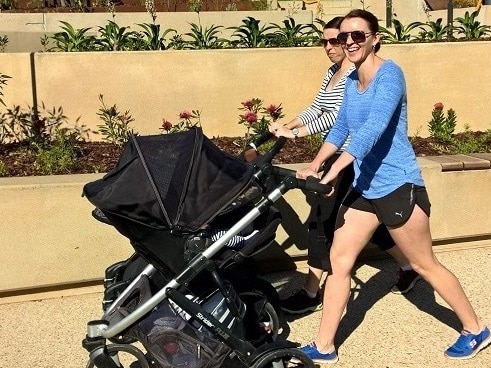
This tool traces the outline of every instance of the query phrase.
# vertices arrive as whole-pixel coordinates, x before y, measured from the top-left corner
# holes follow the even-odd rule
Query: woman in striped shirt
[[[271,124],[270,131],[275,133],[276,136],[282,136],[289,138],[303,137],[319,133],[324,133],[324,138],[332,127],[336,119],[344,94],[344,89],[347,76],[354,70],[353,64],[346,58],[342,49],[339,45],[335,36],[339,31],[339,25],[343,18],[337,17],[326,23],[324,30],[323,46],[328,57],[334,64],[328,69],[325,75],[321,86],[312,104],[286,125],[276,122]]]

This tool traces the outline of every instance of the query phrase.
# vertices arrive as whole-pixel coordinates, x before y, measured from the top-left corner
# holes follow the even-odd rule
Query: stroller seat
[[[221,251],[217,253],[217,257],[216,262],[219,268],[225,270],[229,269],[248,260],[267,248],[274,242],[277,229],[281,222],[282,218],[281,214],[276,208],[271,207],[269,211],[263,214],[253,221],[251,227],[255,233],[249,238],[247,242],[244,242],[244,246],[238,249],[228,247],[224,247]],[[256,272],[254,268],[252,272]],[[244,211],[250,209],[246,208]],[[247,269],[252,270],[249,267]]]
[[[255,219],[249,230],[253,235],[245,242],[243,247],[239,248],[225,247],[214,256],[214,262],[225,278],[239,280],[256,277],[257,272],[253,257],[267,248],[274,242],[277,229],[281,221],[281,213],[272,206],[269,211]],[[156,268],[164,272],[153,275],[150,281],[154,290],[165,284],[166,279],[163,275],[171,275],[171,271],[151,254],[144,255],[145,251],[133,240],[132,247],[140,251],[135,252],[130,258],[116,263],[108,267],[105,271],[103,309],[107,308],[142,270],[151,262],[156,262]],[[212,241],[205,236],[191,236],[184,245],[183,260],[187,263],[195,256],[204,250]],[[234,217],[241,217],[242,213],[249,210],[249,206],[245,206],[221,218],[217,218],[215,225],[224,228],[230,227],[230,222],[234,221]],[[95,218],[107,224],[112,224],[97,207],[92,213]],[[276,298],[274,298],[274,305],[278,304]],[[148,240],[145,249],[149,246]],[[243,231],[247,234],[248,230]],[[158,243],[158,239],[154,241]]]

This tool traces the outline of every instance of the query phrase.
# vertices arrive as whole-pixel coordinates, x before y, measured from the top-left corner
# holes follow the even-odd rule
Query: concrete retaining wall
[[[141,134],[159,134],[163,117],[176,124],[181,110],[201,110],[203,128],[207,136],[240,136],[245,134],[244,126],[238,124],[240,102],[253,97],[264,99],[265,104],[283,104],[286,122],[311,103],[330,62],[321,48],[279,48],[275,49],[207,50],[128,52],[44,53],[0,53],[1,72],[12,77],[4,88],[4,100],[9,107],[14,104],[24,106],[44,103],[48,108],[62,107],[73,125],[79,117],[79,123],[95,131],[101,122],[97,115],[100,106],[98,95],[103,93],[107,106],[115,105],[123,112],[128,110],[135,120],[132,127]],[[473,130],[485,130],[490,128],[491,105],[484,96],[491,96],[491,81],[482,63],[491,59],[491,41],[474,42],[384,45],[379,53],[382,57],[393,60],[401,66],[406,76],[408,95],[409,135],[428,136],[427,123],[431,118],[431,112],[436,102],[442,102],[446,109],[453,108],[457,115],[457,131],[462,131],[467,124]],[[91,138],[101,140],[100,135]]]
[[[0,211],[3,220],[0,241],[2,245],[2,256],[0,260],[0,297],[9,294],[22,293],[30,290],[100,280],[106,267],[129,256],[133,251],[128,241],[110,226],[100,223],[91,217],[92,205],[81,196],[83,185],[100,177],[100,173],[82,175],[16,178],[0,178]],[[481,169],[446,171],[446,162],[476,162],[475,157],[419,158],[432,204],[431,229],[436,244],[445,244],[456,240],[464,244],[480,239],[491,239],[491,181],[491,154],[478,159]],[[293,266],[293,262],[304,259],[307,246],[307,233],[306,222],[310,209],[305,196],[299,189],[289,192],[276,203],[283,216],[283,222],[277,233],[276,244],[260,257],[260,261],[267,262],[269,271]],[[293,169],[299,166],[288,165]]]

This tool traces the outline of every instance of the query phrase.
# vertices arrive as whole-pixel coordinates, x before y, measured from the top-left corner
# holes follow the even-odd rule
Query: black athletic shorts
[[[353,166],[349,164],[338,176],[333,197],[326,198],[322,195],[316,195],[313,200],[312,208],[309,220],[308,265],[315,268],[330,272],[331,268],[329,254],[333,238],[338,210],[350,189],[354,179],[354,173]],[[386,227],[382,225],[377,228],[372,237],[371,242],[378,246],[381,250],[385,251],[393,247],[395,243],[391,237]],[[324,172],[327,171],[339,156],[337,153],[327,161],[324,166]]]
[[[415,205],[417,204],[426,214],[429,218],[431,205],[425,187],[407,183],[385,196],[377,199],[365,199],[362,195],[352,188],[344,200],[343,205],[348,207],[367,212],[375,213],[382,224],[391,227],[402,225],[408,220],[413,211]]]

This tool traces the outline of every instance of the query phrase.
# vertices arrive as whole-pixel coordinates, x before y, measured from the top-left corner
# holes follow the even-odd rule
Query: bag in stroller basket
[[[214,338],[212,334],[171,301],[165,300],[138,323],[132,326],[123,333],[120,339],[134,339],[141,342],[156,367],[169,368],[179,367],[196,368],[218,368],[230,353],[231,349]],[[228,308],[224,298],[218,289],[201,298],[187,293],[187,298],[201,305],[204,311],[210,313],[235,334],[242,335],[241,324]],[[140,305],[152,296],[148,278],[142,276],[134,287],[132,293],[119,301],[117,307],[106,317],[110,324],[118,322],[132,312]],[[245,314],[245,305],[236,294],[228,294],[233,296],[234,307],[238,309],[240,318]],[[231,286],[227,283],[227,292],[233,293]]]

